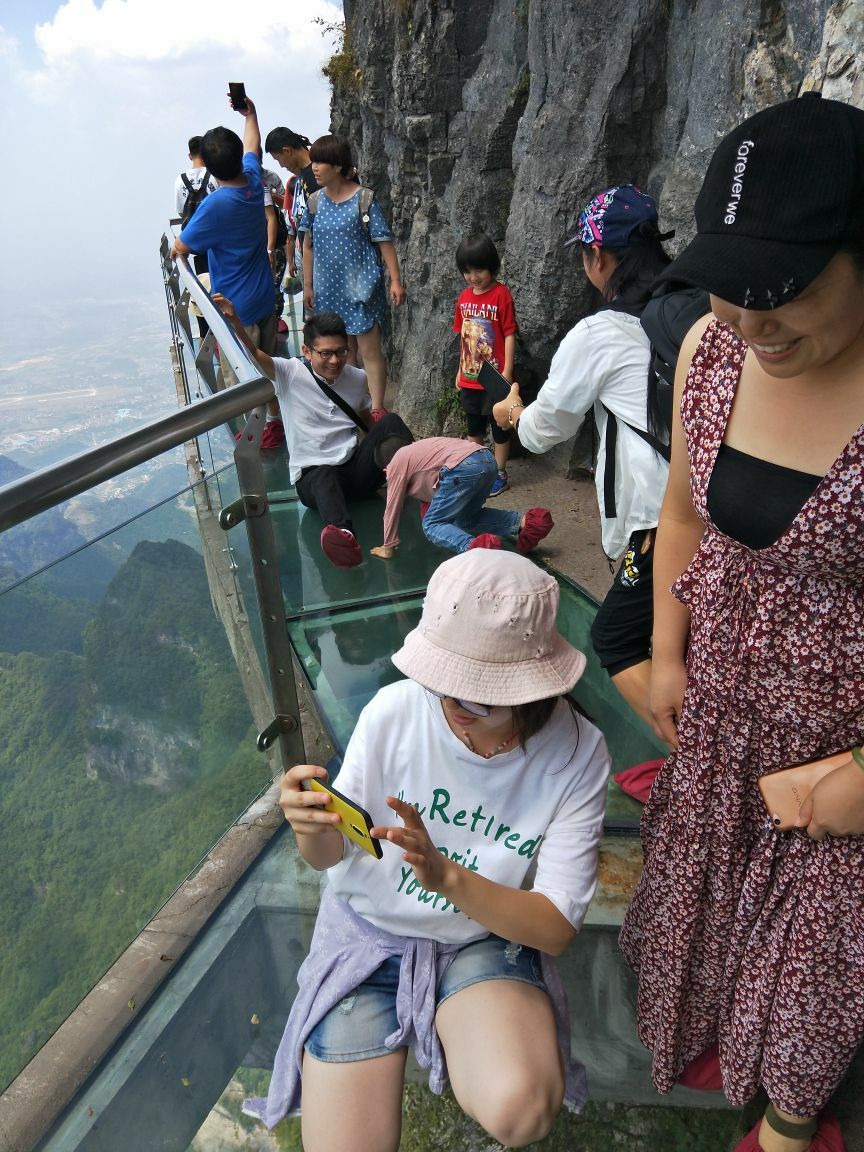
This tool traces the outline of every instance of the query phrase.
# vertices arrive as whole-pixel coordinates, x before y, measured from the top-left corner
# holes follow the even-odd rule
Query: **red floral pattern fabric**
[[[693,503],[707,527],[697,553],[672,590],[691,612],[687,689],[679,725],[679,748],[662,766],[642,818],[645,870],[620,932],[621,948],[639,976],[638,1025],[640,1037],[653,1054],[652,1077],[659,1092],[670,1091],[685,1065],[718,1041],[725,1092],[731,1103],[741,1107],[762,1084],[777,1107],[793,1115],[811,1116],[824,1107],[864,1037],[864,836],[811,841],[804,831],[775,834],[756,786],[760,774],[851,747],[864,739],[864,427],[852,439],[786,531],[769,547],[752,551],[716,530],[705,507],[708,484],[738,385],[746,347],[729,328],[715,321],[708,327],[691,365],[682,400],[682,419],[690,456]]]

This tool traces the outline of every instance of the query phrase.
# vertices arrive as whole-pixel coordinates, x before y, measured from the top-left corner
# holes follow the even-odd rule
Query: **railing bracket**
[[[280,734],[294,732],[298,726],[297,720],[288,715],[280,715],[275,717],[267,727],[259,733],[256,742],[258,750],[264,752],[271,748]]]
[[[267,503],[264,497],[256,495],[248,495],[242,497],[223,508],[219,517],[219,523],[221,528],[226,531],[249,518],[264,516],[267,509]]]

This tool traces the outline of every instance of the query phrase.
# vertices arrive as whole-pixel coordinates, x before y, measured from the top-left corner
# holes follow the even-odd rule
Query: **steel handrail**
[[[210,298],[183,257],[176,261],[176,273],[216,335],[221,355],[227,359],[240,382],[212,396],[191,404],[167,417],[152,422],[110,443],[75,455],[0,487],[0,531],[4,531],[93,487],[265,404],[274,398],[273,384],[260,371]],[[169,261],[167,240],[163,237],[162,250],[163,266]]]

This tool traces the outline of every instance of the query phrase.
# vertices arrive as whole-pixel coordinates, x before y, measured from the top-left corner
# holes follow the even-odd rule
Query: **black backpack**
[[[183,206],[181,217],[181,224],[184,228],[194,214],[198,207],[207,195],[210,178],[209,170],[205,167],[203,178],[200,185],[195,189],[185,172],[181,173],[181,179],[187,190],[187,196]]]
[[[274,244],[274,248],[279,249],[283,249],[288,242],[290,234],[288,226],[282,209],[274,203],[274,208],[276,219],[276,232]]]
[[[665,285],[647,303],[639,314],[640,322],[651,343],[647,390],[647,432],[630,424],[626,425],[668,462],[671,455],[670,441],[673,413],[673,388],[679,350],[685,336],[696,321],[710,311],[709,295],[703,289],[672,284]],[[618,418],[604,405],[607,415],[605,443],[606,451],[604,478],[604,512],[607,519],[617,515],[614,492]]]

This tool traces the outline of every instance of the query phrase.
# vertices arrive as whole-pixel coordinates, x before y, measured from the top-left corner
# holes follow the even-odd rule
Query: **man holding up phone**
[[[247,97],[238,101],[236,109],[245,119],[243,139],[226,127],[213,128],[204,134],[201,143],[201,159],[219,183],[218,189],[204,200],[173,244],[172,255],[208,252],[212,291],[221,293],[232,301],[238,317],[255,345],[271,356],[276,350],[277,320],[274,309],[272,273],[267,251],[267,232],[260,158],[261,140],[256,110],[253,102]],[[284,427],[279,419],[268,421],[261,448],[276,448],[285,442]],[[274,400],[271,415],[278,416],[278,406]]]

